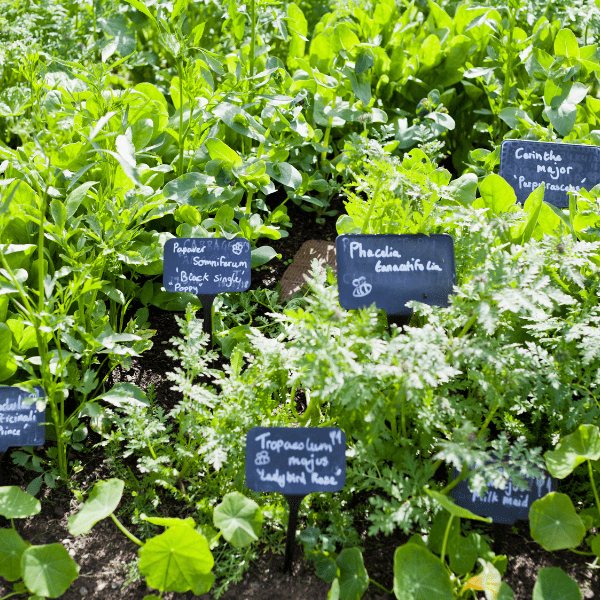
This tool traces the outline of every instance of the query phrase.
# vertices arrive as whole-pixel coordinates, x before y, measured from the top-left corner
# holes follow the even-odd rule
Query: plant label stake
[[[544,470],[543,478],[526,478],[528,487],[522,488],[515,486],[510,479],[503,490],[489,484],[487,492],[481,497],[469,489],[467,482],[463,480],[450,491],[457,505],[467,509],[480,516],[491,517],[494,523],[499,523],[511,525],[518,519],[529,520],[529,510],[533,502],[543,497],[550,492],[557,491],[558,480],[550,476],[548,472]],[[453,469],[453,475],[456,479],[459,474],[458,470]]]
[[[341,235],[336,238],[336,250],[339,296],[340,305],[346,309],[359,309],[374,304],[387,312],[389,322],[408,323],[413,310],[405,306],[407,302],[414,300],[431,305],[449,307],[449,297],[456,282],[453,237],[447,234],[404,234],[362,235]]]
[[[31,393],[17,387],[0,387],[0,459],[9,447],[37,446],[45,444],[45,409],[37,410],[35,399],[45,397],[42,387],[35,386],[36,393]],[[2,483],[2,473],[0,469],[0,486]]]
[[[511,186],[516,194],[518,202],[524,203],[531,192],[545,182],[544,201],[557,207],[564,208],[569,206],[568,191],[577,191],[581,188],[589,190],[600,182],[600,147],[587,145],[517,140],[504,140],[501,145],[500,174]]]
[[[287,532],[284,571],[290,573],[293,559],[295,536],[299,509],[302,499],[312,492],[336,492],[344,488],[346,475],[346,437],[341,429],[334,427],[312,428],[254,427],[248,432],[246,440],[246,457],[245,470],[247,487],[252,490],[262,492],[280,492],[286,499],[290,509]]]
[[[164,248],[163,285],[167,291],[179,293],[192,293],[200,298],[203,308],[203,331],[209,335],[209,348],[213,347],[212,328],[212,306],[217,295],[222,292],[240,292],[249,289],[251,280],[251,259],[250,242],[245,238],[238,238],[230,240],[219,238],[173,238],[166,241]]]

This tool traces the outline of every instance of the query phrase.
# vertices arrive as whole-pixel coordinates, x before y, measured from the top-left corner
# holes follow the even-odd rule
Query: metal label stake
[[[299,509],[302,501],[307,495],[284,495],[289,505],[289,515],[286,540],[285,560],[284,563],[283,571],[287,573],[291,573],[293,561],[295,546],[296,531],[298,520]]]
[[[213,305],[216,295],[198,295],[203,307],[203,332],[209,335],[209,341],[208,348],[211,349],[213,348],[213,336],[212,315],[212,311]]]
[[[346,438],[344,432],[336,427],[317,427],[313,428],[299,427],[253,427],[248,433],[246,439],[246,461],[245,465],[246,483],[249,489],[261,492],[276,492],[282,494],[288,502],[289,510],[284,567],[284,572],[291,572],[293,561],[298,514],[302,500],[312,492],[338,492],[344,487],[346,474]]]

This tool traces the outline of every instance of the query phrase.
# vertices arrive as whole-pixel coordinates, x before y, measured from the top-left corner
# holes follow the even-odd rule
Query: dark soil
[[[42,510],[40,514],[23,520],[15,520],[16,527],[23,538],[34,544],[62,543],[80,567],[80,575],[62,597],[66,600],[86,598],[97,600],[140,600],[152,591],[140,580],[135,578],[137,549],[108,519],[97,524],[88,535],[75,538],[67,532],[67,518],[78,511],[78,501],[65,492],[43,488],[40,496]],[[503,579],[514,590],[515,600],[531,600],[537,572],[542,567],[560,567],[578,583],[586,599],[600,599],[600,565],[593,566],[587,557],[567,551],[548,552],[531,539],[528,521],[517,521],[514,526],[477,524],[476,530],[490,537],[493,552],[508,556],[508,569]],[[221,597],[225,600],[325,600],[330,586],[316,576],[314,565],[304,559],[302,549],[298,546],[292,575],[282,574],[283,558],[282,546],[277,554],[270,551],[260,554],[240,583],[234,585]],[[113,381],[128,380],[145,389],[154,384],[157,404],[169,409],[179,400],[165,374],[173,369],[173,361],[163,353],[170,339],[180,334],[173,314],[154,309],[150,314],[151,327],[157,331],[153,339],[154,347],[134,362],[130,371],[115,370]],[[290,203],[289,210],[292,224],[289,237],[269,243],[283,258],[273,261],[253,274],[253,289],[259,286],[275,289],[289,261],[307,239],[334,240],[336,235],[335,224],[336,217],[328,218],[323,226],[316,224],[313,216]],[[396,548],[407,541],[408,536],[398,533],[391,536],[365,537],[363,557],[369,576],[389,591],[393,586],[393,555]],[[79,456],[84,468],[74,477],[79,489],[87,489],[97,480],[110,477],[111,473],[102,448],[94,448]],[[9,451],[2,461],[3,485],[20,485],[23,489],[34,476],[12,464]],[[390,600],[395,597],[372,584],[364,596],[365,600]],[[160,509],[170,516],[183,516],[182,508],[166,497]],[[211,600],[210,593],[200,597],[188,594],[165,593],[164,599]],[[2,579],[0,583],[0,597],[9,593],[10,589]],[[333,208],[344,209],[340,198],[334,199]],[[6,520],[0,517],[0,527],[11,526]],[[92,433],[90,443],[98,442],[100,437]],[[13,596],[18,600],[24,596]]]

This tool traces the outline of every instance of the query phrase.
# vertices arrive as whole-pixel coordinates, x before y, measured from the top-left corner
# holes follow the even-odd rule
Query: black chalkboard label
[[[36,394],[31,393],[16,387],[0,387],[0,452],[4,452],[10,447],[36,446],[43,445],[45,441],[45,426],[40,423],[45,423],[45,410],[37,411],[35,400],[30,404],[28,403],[33,399],[46,396],[41,387],[35,386]]]
[[[245,238],[236,238],[229,240],[222,238],[173,238],[166,241],[164,248],[163,284],[166,290],[172,292],[186,292],[198,295],[216,295],[222,292],[239,292],[249,289],[251,277],[251,254],[249,241]]]
[[[514,486],[510,479],[503,490],[490,485],[487,492],[481,497],[469,489],[466,481],[461,481],[456,487],[451,490],[451,495],[459,506],[463,507],[480,516],[492,517],[494,523],[513,524],[517,519],[528,520],[530,508],[533,502],[553,491],[557,491],[558,483],[557,479],[551,477],[548,472],[544,470],[543,478],[526,478],[528,485],[528,489],[524,489]],[[458,477],[459,471],[453,468],[453,477]]]
[[[426,304],[446,307],[450,305],[449,297],[456,282],[453,238],[447,234],[408,234],[390,235],[339,235],[336,240],[337,273],[340,305],[348,310],[366,307],[373,303],[389,315],[409,315],[413,311],[404,305],[412,299]]]
[[[278,492],[288,496],[303,496],[313,492],[335,492],[344,488],[346,473],[346,438],[343,431],[334,427],[312,428],[255,427],[248,432],[246,442],[246,485],[251,490],[265,492]]]
[[[578,191],[581,187],[589,190],[600,182],[600,147],[587,145],[515,140],[504,140],[501,145],[500,175],[509,183],[516,193],[518,203],[524,203],[531,193],[545,181],[544,201],[561,208],[569,207],[568,190]]]

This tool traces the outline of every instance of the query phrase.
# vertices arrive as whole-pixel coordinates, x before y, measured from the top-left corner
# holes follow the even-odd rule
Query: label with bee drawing
[[[167,291],[192,293],[198,295],[216,295],[222,292],[240,292],[249,289],[251,280],[251,255],[250,242],[245,238],[236,237],[230,240],[222,238],[172,238],[165,243],[164,250],[163,285]]]
[[[346,437],[343,431],[336,427],[305,428],[265,427],[254,427],[248,432],[246,440],[246,484],[250,490],[266,492],[279,492],[285,495],[306,495],[312,492],[335,492],[344,488],[346,473]]]
[[[339,235],[336,240],[337,274],[340,306],[347,309],[359,309],[375,303],[376,307],[385,310],[388,315],[410,315],[413,311],[405,305],[412,299],[426,304],[446,307],[450,304],[449,297],[456,282],[453,237],[447,234],[399,234],[383,234],[379,235]]]

